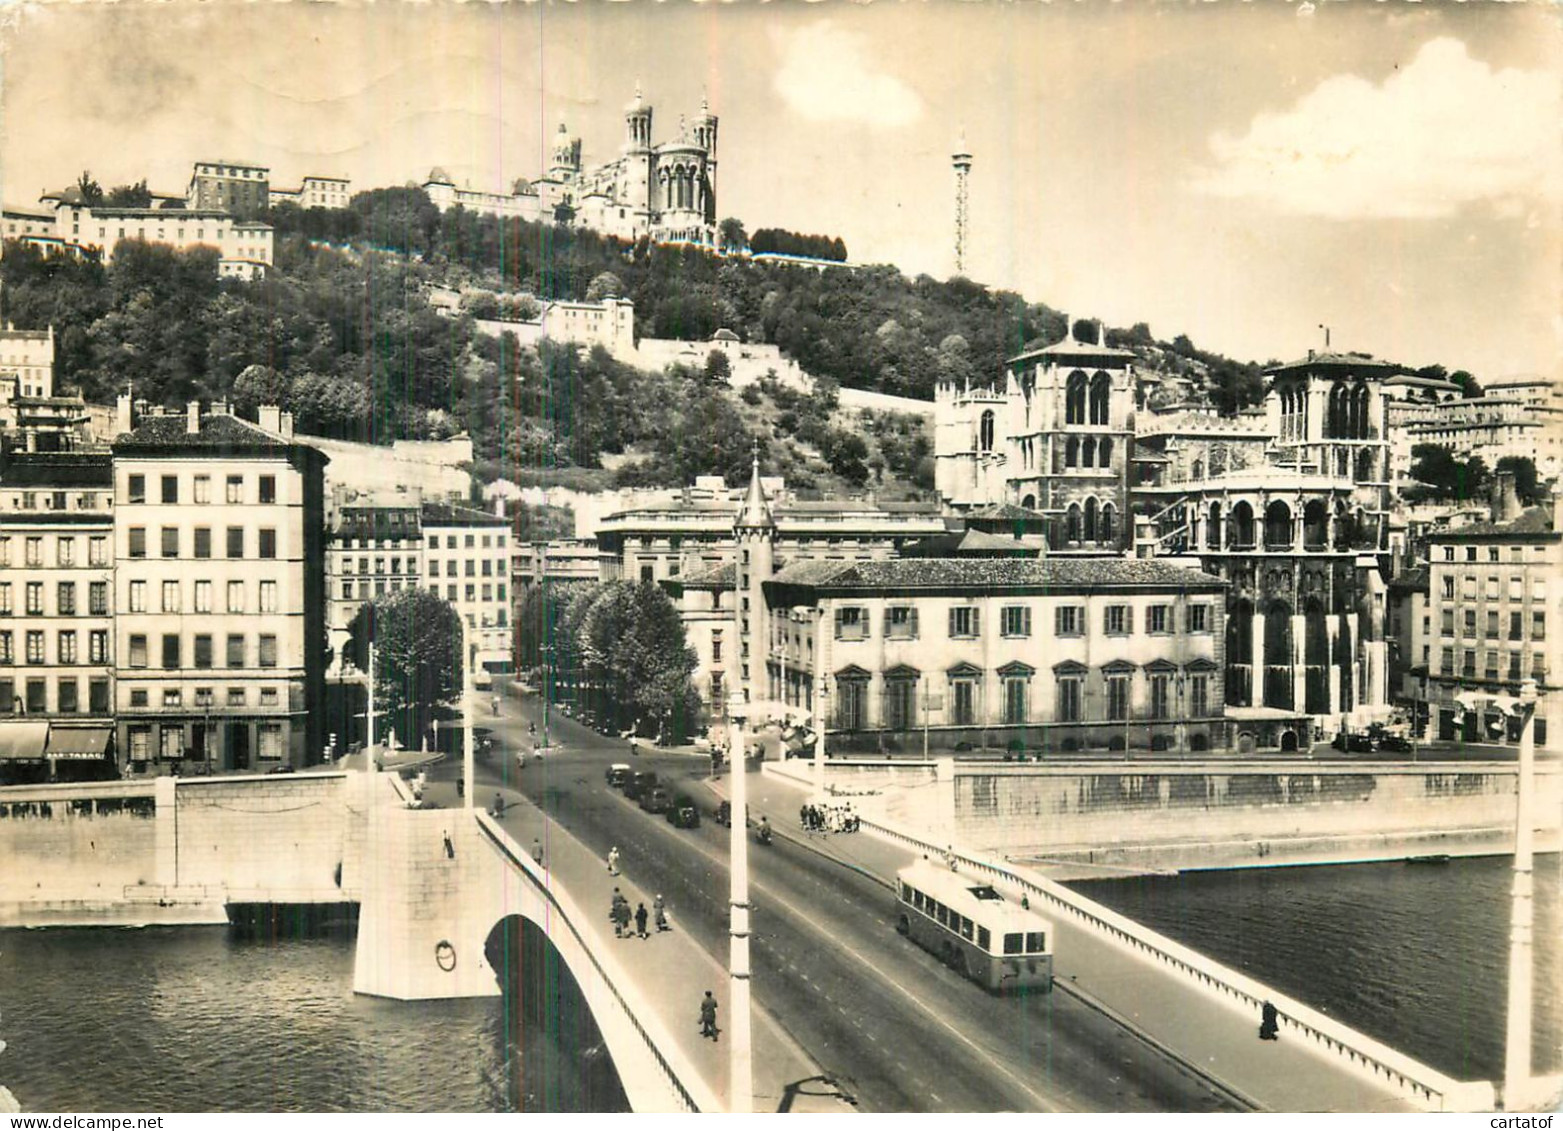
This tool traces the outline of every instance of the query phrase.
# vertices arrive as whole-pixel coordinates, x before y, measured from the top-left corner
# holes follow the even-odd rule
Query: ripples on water
[[[9,1046],[0,1059],[0,1077],[28,1111],[539,1111],[545,1094],[551,1110],[582,1110],[597,1097],[581,1081],[606,1059],[602,1048],[559,1048],[546,1032],[519,1033],[518,1012],[500,998],[421,1003],[395,1002],[352,994],[354,943],[350,937],[270,942],[232,938],[225,928],[0,931],[0,1036]]]
[[[1498,1079],[1503,1072],[1509,924],[1510,858],[1455,859],[1446,866],[1410,866],[1399,863],[1241,870],[1075,883],[1070,886],[1180,942],[1248,974],[1458,1079]],[[1533,1066],[1538,1075],[1563,1070],[1563,882],[1557,853],[1538,857],[1535,886],[1536,998]]]

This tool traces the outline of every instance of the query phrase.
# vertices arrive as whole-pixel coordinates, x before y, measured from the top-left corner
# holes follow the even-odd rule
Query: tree
[[[119,185],[110,190],[102,200],[107,207],[122,208],[150,208],[152,201],[152,197],[145,178],[135,184]]]
[[[1511,456],[1501,457],[1495,466],[1495,473],[1511,472],[1513,474],[1516,494],[1521,503],[1528,506],[1539,503],[1543,496],[1538,479],[1538,474],[1533,458],[1526,456]]]
[[[260,405],[283,405],[289,402],[292,383],[289,378],[268,366],[260,364],[251,364],[239,373],[233,384],[232,391],[235,406],[245,413],[252,413]]]
[[[375,691],[377,714],[383,713],[387,725],[376,729],[377,738],[386,736],[392,728],[408,746],[415,746],[429,729],[440,707],[455,702],[463,685],[461,646],[462,630],[455,608],[426,589],[412,587],[389,594],[361,607],[350,626],[348,647],[356,665],[366,670],[370,638],[375,644]]]
[[[743,251],[748,245],[748,237],[742,221],[734,217],[730,217],[721,221],[718,231],[720,247],[728,253]]]
[[[84,170],[78,180],[76,186],[80,192],[86,204],[94,207],[102,204],[104,195],[101,185],[91,176],[90,171]]]
[[[1463,399],[1476,399],[1484,396],[1483,389],[1474,376],[1466,370],[1456,370],[1448,376],[1450,380],[1460,385]]]
[[[727,384],[731,376],[731,365],[725,351],[714,349],[709,352],[705,362],[704,371],[705,380],[712,383]]]
[[[1478,455],[1465,462],[1456,459],[1449,448],[1432,444],[1416,444],[1412,450],[1411,476],[1427,487],[1426,494],[1435,499],[1445,499],[1461,501],[1481,498],[1487,490],[1490,482],[1490,475],[1483,461]]]
[[[622,279],[616,274],[610,271],[604,271],[593,277],[585,293],[585,301],[592,302],[598,302],[606,298],[618,298],[624,294],[624,285]]]

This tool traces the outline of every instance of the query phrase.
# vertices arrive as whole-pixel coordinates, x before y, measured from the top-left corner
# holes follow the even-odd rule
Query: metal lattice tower
[[[965,275],[965,258],[968,223],[968,178],[972,165],[972,157],[967,148],[963,131],[952,160],[956,178],[955,223],[955,271],[957,275]]]

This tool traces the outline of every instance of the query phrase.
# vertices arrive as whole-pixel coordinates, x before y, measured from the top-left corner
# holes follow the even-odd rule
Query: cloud
[[[905,127],[921,119],[923,100],[902,81],[881,69],[866,37],[839,29],[831,20],[825,20],[792,32],[777,32],[782,59],[773,81],[774,91],[796,112],[810,121],[841,121],[873,126]]]
[[[1371,218],[1431,219],[1450,216],[1464,205],[1484,201],[1511,215],[1538,199],[1557,200],[1563,181],[1563,159],[1559,146],[1560,84],[1557,75],[1544,71],[1496,70],[1470,57],[1462,41],[1445,37],[1427,41],[1411,63],[1377,86],[1354,75],[1331,76],[1284,113],[1257,115],[1242,138],[1218,132],[1209,141],[1214,162],[1191,178],[1194,189],[1219,197],[1256,199],[1282,212],[1338,219]]]

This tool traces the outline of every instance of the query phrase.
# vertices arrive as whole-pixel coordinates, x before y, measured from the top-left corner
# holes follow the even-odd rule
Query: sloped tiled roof
[[[116,449],[136,450],[194,446],[218,448],[230,447],[287,449],[297,446],[293,441],[262,429],[255,425],[226,414],[201,413],[198,432],[189,432],[187,413],[174,412],[145,418],[130,432],[121,434],[114,443]]]
[[[72,488],[76,487],[107,488],[112,486],[112,467],[110,454],[104,452],[87,454],[41,453],[15,453],[8,458],[0,472],[0,487]]]
[[[1029,559],[997,558],[930,558],[842,563],[824,562],[801,562],[777,574],[773,581],[786,584],[848,589],[941,589],[1147,587],[1221,590],[1227,583],[1201,572],[1153,559],[1113,558],[1057,558]]]
[[[508,527],[511,523],[510,519],[492,514],[486,511],[436,502],[424,502],[421,508],[421,521],[424,526],[479,526]]]
[[[1451,530],[1432,533],[1429,537],[1434,541],[1449,541],[1470,536],[1525,535],[1560,533],[1554,530],[1552,508],[1547,506],[1531,506],[1513,520],[1503,523],[1478,523]]]

